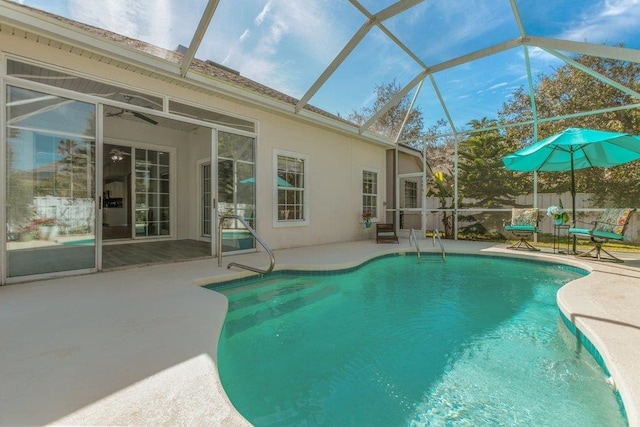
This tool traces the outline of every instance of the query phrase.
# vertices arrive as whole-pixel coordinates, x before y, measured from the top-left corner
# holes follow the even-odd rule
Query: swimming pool
[[[218,346],[218,366],[223,387],[236,409],[255,425],[344,425],[391,426],[420,425],[623,425],[627,424],[616,396],[595,360],[585,351],[576,352],[575,338],[562,326],[555,296],[560,286],[585,274],[575,268],[508,258],[451,255],[446,263],[420,262],[409,256],[384,257],[344,274],[301,275],[279,275],[241,286],[213,287],[229,296],[229,310]]]

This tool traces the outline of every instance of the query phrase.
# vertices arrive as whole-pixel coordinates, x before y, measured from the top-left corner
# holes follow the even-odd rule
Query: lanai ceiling
[[[426,128],[443,119],[448,123],[450,132],[465,132],[470,120],[496,117],[497,112],[519,86],[527,89],[541,76],[566,63],[579,67],[572,59],[577,53],[640,63],[640,3],[636,0],[559,0],[551,2],[527,0],[242,0],[107,0],[99,2],[80,0],[22,0],[16,2],[171,50],[179,49],[185,55],[177,73],[188,78],[192,71],[193,58],[212,61],[237,72],[241,75],[295,98],[295,113],[309,104],[342,117],[372,106],[375,87],[395,81],[401,89],[399,96],[408,95],[422,112]],[[640,94],[583,67],[583,72],[608,83],[640,102]],[[365,131],[388,106],[387,105],[361,127]]]

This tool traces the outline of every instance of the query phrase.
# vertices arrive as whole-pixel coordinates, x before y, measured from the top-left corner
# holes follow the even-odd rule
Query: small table
[[[553,252],[557,253],[570,254],[570,240],[568,231],[571,226],[568,224],[554,224],[553,239]],[[566,234],[566,251],[562,249],[562,245],[561,238],[565,236]]]

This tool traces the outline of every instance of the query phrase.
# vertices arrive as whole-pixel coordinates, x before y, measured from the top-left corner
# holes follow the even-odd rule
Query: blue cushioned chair
[[[586,237],[593,241],[594,246],[590,251],[578,254],[577,257],[583,257],[594,258],[598,260],[608,260],[621,263],[625,262],[614,256],[601,247],[610,240],[621,241],[628,240],[624,233],[632,213],[637,209],[633,208],[607,208],[599,219],[594,222],[592,228],[581,228],[573,227],[569,229],[569,236]],[[609,258],[602,258],[603,251]]]
[[[511,219],[508,223],[504,225],[504,229],[519,238],[520,240],[506,249],[527,249],[533,251],[540,251],[530,244],[527,239],[532,237],[534,234],[539,232],[538,226],[539,216],[538,209],[532,208],[512,208],[512,214]]]

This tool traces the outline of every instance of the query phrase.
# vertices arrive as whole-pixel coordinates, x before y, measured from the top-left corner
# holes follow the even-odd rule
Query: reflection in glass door
[[[7,222],[6,251],[6,277],[10,278],[95,268],[95,124],[96,110],[95,105],[22,88],[8,86],[6,92],[7,141],[6,214]]]
[[[243,217],[250,226],[255,229],[256,220],[255,197],[255,138],[223,132],[218,132],[218,168],[217,183],[218,217],[231,214]],[[239,220],[225,220],[222,229],[222,252],[228,252],[255,248],[255,240]]]

